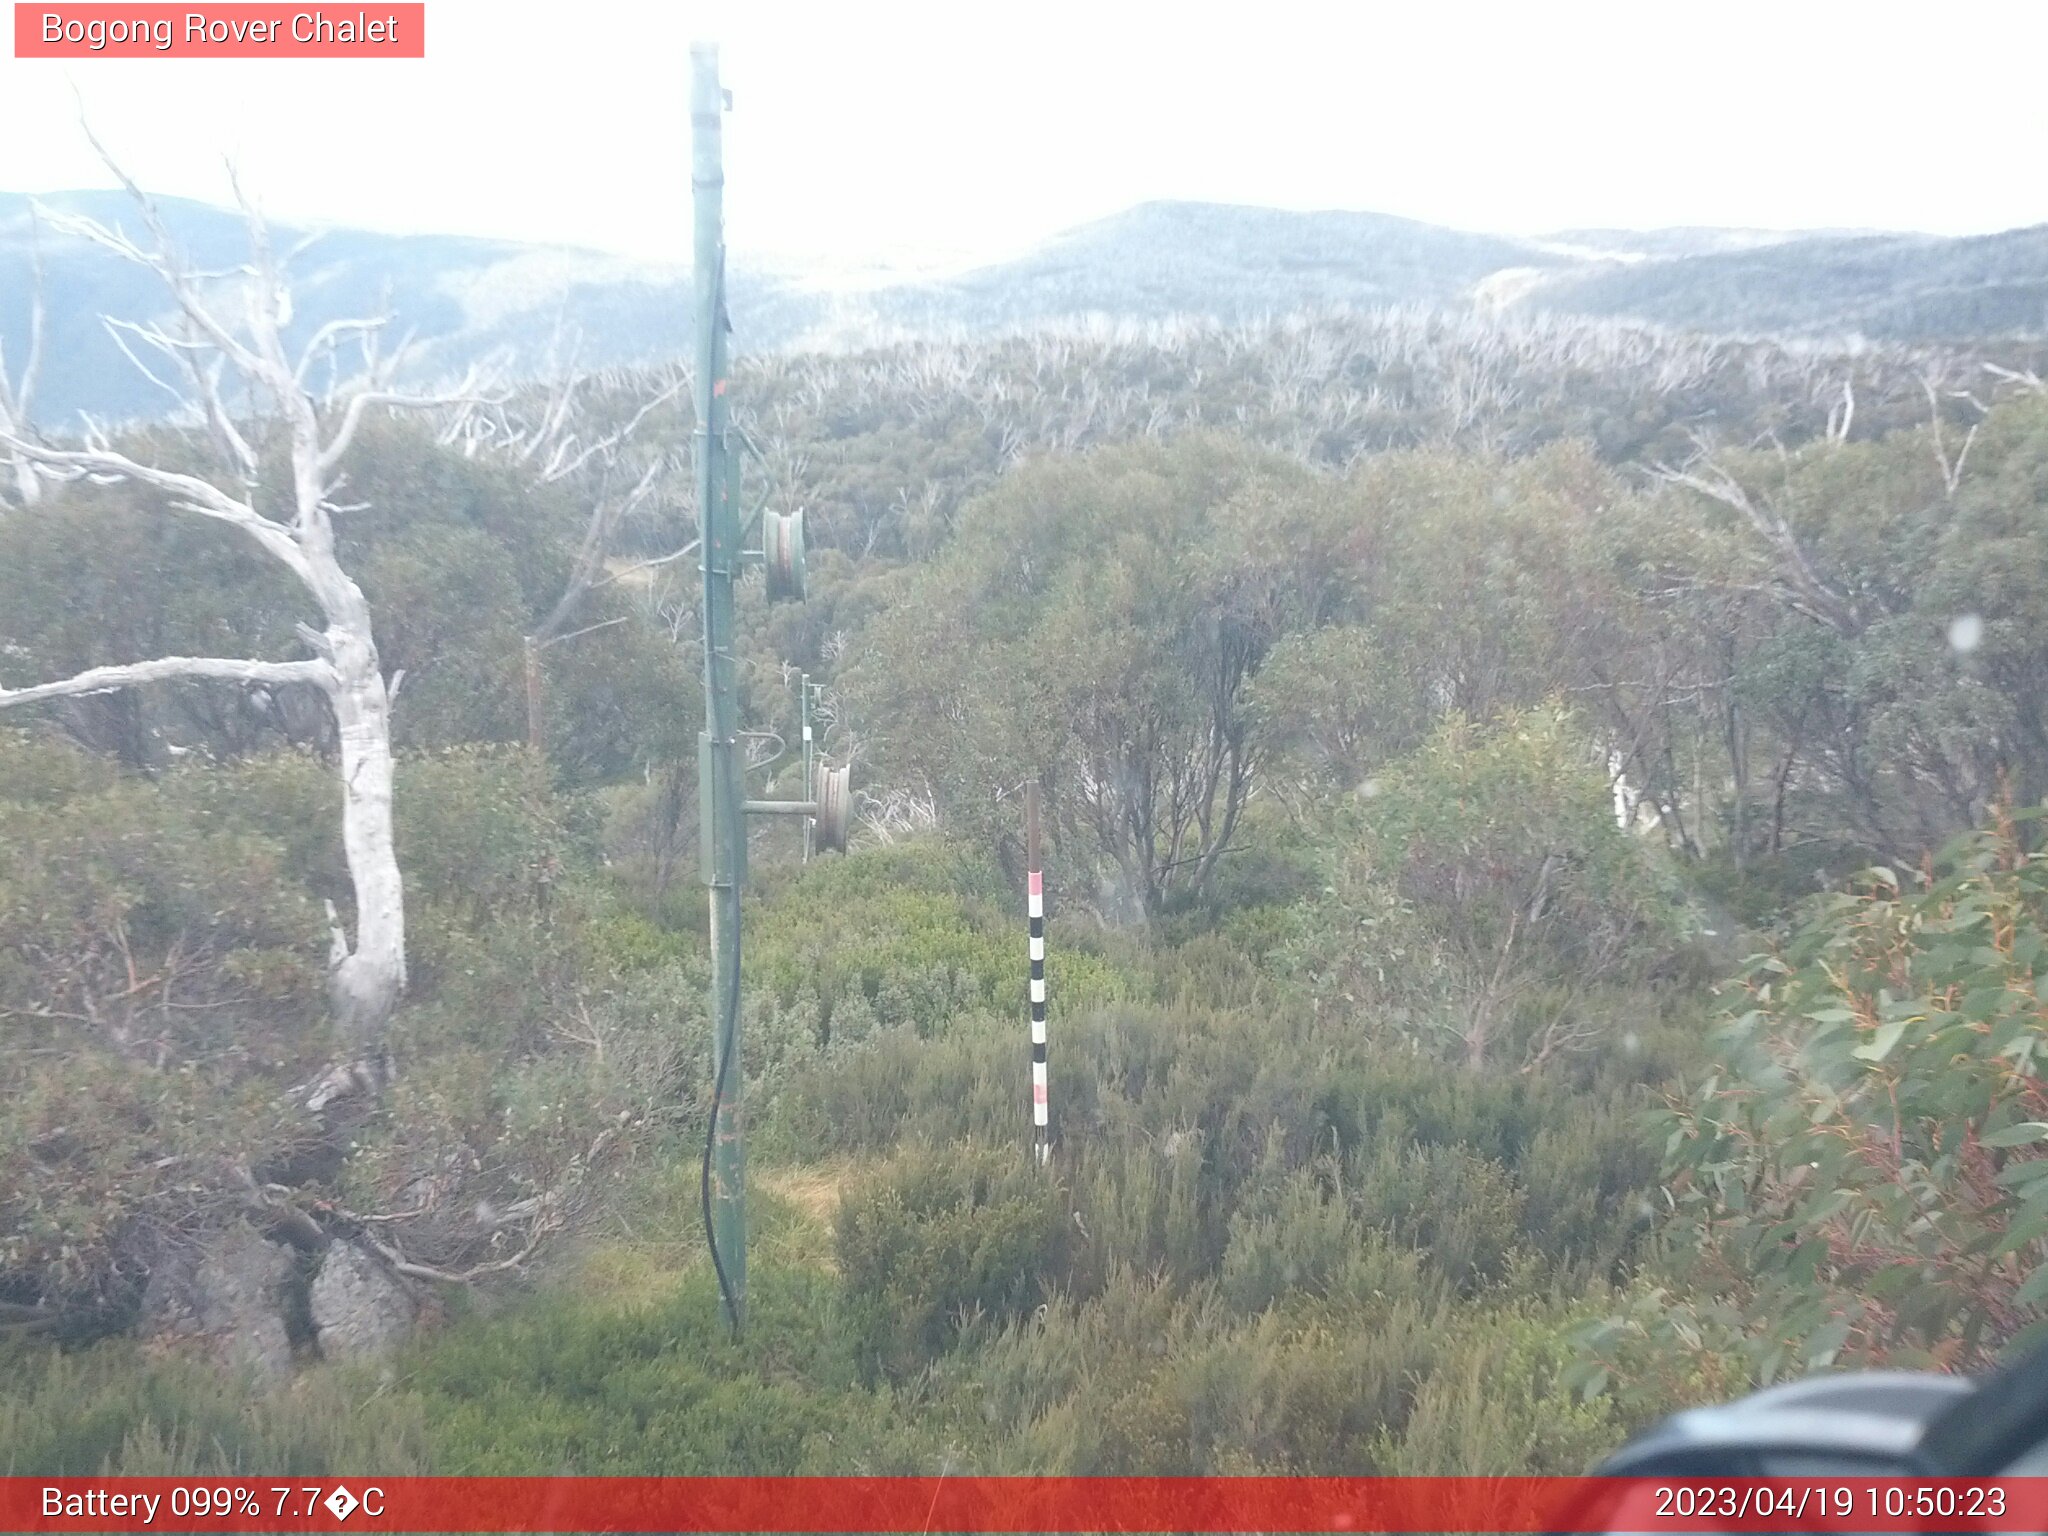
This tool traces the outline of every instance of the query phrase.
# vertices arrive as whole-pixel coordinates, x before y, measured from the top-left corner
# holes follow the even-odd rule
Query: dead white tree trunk
[[[1752,494],[1714,458],[1708,445],[1696,438],[1698,453],[1691,465],[1678,469],[1659,463],[1651,471],[1663,483],[1693,491],[1740,515],[1761,541],[1770,556],[1775,576],[1789,605],[1842,634],[1855,634],[1863,625],[1849,597],[1832,586],[1822,576],[1785,514],[1765,497]]]
[[[153,244],[147,248],[94,221],[65,217],[51,222],[153,270],[171,292],[181,329],[108,321],[117,338],[153,348],[185,382],[185,398],[204,421],[236,487],[135,461],[92,426],[79,446],[59,448],[32,441],[12,426],[0,430],[0,448],[56,477],[133,481],[162,493],[166,512],[211,518],[234,527],[295,576],[317,607],[325,627],[298,626],[313,659],[283,662],[233,658],[166,658],[93,670],[67,680],[0,693],[0,708],[178,678],[315,685],[325,694],[338,726],[344,849],[355,898],[353,941],[332,909],[329,994],[344,1060],[305,1088],[305,1106],[316,1111],[351,1093],[376,1090],[385,1077],[385,1027],[407,981],[403,884],[394,844],[390,711],[398,683],[381,672],[369,604],[338,559],[332,519],[343,460],[368,410],[382,406],[437,406],[472,397],[471,380],[449,397],[428,398],[391,389],[395,361],[379,357],[379,319],[341,320],[322,325],[293,360],[282,338],[290,317],[290,298],[260,215],[246,203],[252,262],[235,272],[202,278],[184,268],[151,201],[108,159],[138,205]],[[259,513],[260,463],[250,435],[229,414],[221,383],[227,374],[270,410],[266,426],[282,429],[290,466],[289,520]],[[328,400],[317,399],[306,381],[351,340],[361,349],[358,382]],[[247,303],[240,322],[225,320],[206,290],[224,276],[235,281]]]
[[[46,317],[39,226],[31,230],[35,249],[27,354],[19,380],[11,378],[3,347],[0,347],[0,435],[9,438],[29,435],[31,414],[42,359]],[[10,456],[17,501],[24,507],[35,505],[40,497],[40,482],[33,463],[18,451]]]

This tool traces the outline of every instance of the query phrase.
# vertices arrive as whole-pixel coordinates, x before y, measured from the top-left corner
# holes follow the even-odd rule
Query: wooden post
[[[543,697],[543,676],[541,668],[540,649],[533,637],[529,636],[524,640],[524,674],[527,720],[528,745],[537,752],[545,752],[545,731]]]

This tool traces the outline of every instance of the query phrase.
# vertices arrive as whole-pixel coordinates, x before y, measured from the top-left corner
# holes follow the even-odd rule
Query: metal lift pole
[[[800,678],[801,770],[802,776],[800,782],[806,792],[814,792],[814,751],[812,713],[812,686],[808,673],[801,673]],[[804,863],[809,863],[812,854],[814,838],[814,818],[804,820],[802,858]]]
[[[739,1039],[740,895],[745,869],[744,788],[737,730],[734,594],[741,536],[727,433],[727,330],[722,213],[722,116],[726,106],[715,44],[692,46],[692,115],[695,248],[695,470],[701,541],[706,708],[699,753],[699,798],[703,873],[709,892],[714,1093],[703,1194],[725,1323],[736,1338],[744,1328],[746,1287],[744,1156]]]

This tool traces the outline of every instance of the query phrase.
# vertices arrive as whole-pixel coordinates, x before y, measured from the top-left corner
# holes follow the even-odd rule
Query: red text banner
[[[425,3],[380,3],[363,6],[318,6],[260,3],[201,4],[25,3],[14,3],[14,54],[18,58],[425,58]]]
[[[1222,1478],[561,1478],[38,1478],[0,1477],[0,1528],[7,1531],[408,1532],[1059,1533],[1100,1532],[1777,1532],[2040,1531],[2048,1528],[2048,1479],[1918,1480],[1914,1479]]]

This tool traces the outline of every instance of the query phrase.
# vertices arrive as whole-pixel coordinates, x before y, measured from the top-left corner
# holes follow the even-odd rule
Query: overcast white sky
[[[1577,225],[1913,228],[1959,234],[2048,221],[2048,181],[2036,169],[2048,135],[2048,5],[2039,0],[1921,0],[1459,4],[1430,0],[1234,4],[960,0],[951,3],[677,3],[673,0],[429,0],[425,61],[0,60],[0,189],[36,191],[107,183],[75,128],[74,84],[102,138],[155,191],[223,200],[222,156],[232,154],[272,215],[403,231],[441,231],[571,243],[672,260],[687,259],[687,46],[698,35],[720,39],[736,111],[728,118],[728,230],[740,249],[837,257],[994,254],[1153,197],[1384,211],[1463,227],[1525,233]]]

